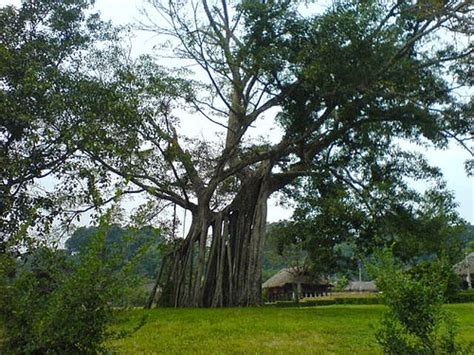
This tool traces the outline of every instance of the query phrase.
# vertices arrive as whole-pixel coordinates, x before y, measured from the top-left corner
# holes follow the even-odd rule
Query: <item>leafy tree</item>
[[[403,175],[396,171],[398,181],[393,179],[393,175],[380,180],[381,185],[366,184],[361,180],[341,181],[331,178],[325,181],[302,181],[299,189],[294,189],[288,192],[298,201],[292,221],[281,233],[290,235],[297,232],[309,254],[313,269],[333,273],[355,269],[355,263],[365,259],[380,248],[393,246],[393,252],[405,263],[414,265],[421,261],[436,258],[445,258],[452,264],[460,260],[462,253],[465,225],[456,211],[453,197],[439,185],[422,193],[410,188]]]
[[[139,258],[135,262],[134,272],[142,276],[149,278],[154,278],[156,274],[156,270],[161,260],[160,249],[164,239],[163,235],[159,229],[150,226],[140,228],[122,227],[116,224],[111,224],[106,231],[105,240],[105,245],[110,255],[120,255],[121,263],[118,265],[125,266],[135,258]],[[98,227],[79,227],[65,242],[65,247],[68,253],[72,255],[79,255],[87,253],[94,241],[94,237],[99,231]]]
[[[467,253],[474,252],[474,226],[471,224],[467,224],[465,230],[462,235],[462,238],[465,245],[465,252]]]
[[[302,273],[307,271],[308,262],[307,253],[304,247],[304,241],[295,229],[285,221],[281,221],[269,225],[266,236],[267,244],[269,244],[270,250],[279,255],[281,260],[284,261],[286,267],[289,267],[295,269],[300,269]]]
[[[314,275],[333,275],[340,272],[347,273],[355,267],[353,260],[356,248],[345,242],[345,240],[339,238],[335,230],[334,233],[323,234],[322,226],[314,224],[315,220],[309,219],[305,221],[300,221],[292,220],[281,223],[277,226],[277,231],[278,241],[274,247],[274,251],[280,255],[286,261],[287,265],[304,265],[305,272],[310,272]],[[296,261],[293,261],[291,256],[295,254],[298,250]],[[275,238],[272,234],[266,235],[270,239]],[[290,257],[286,256],[288,252]]]
[[[67,167],[78,147],[73,143],[76,134],[84,123],[84,118],[101,112],[101,108],[88,105],[87,96],[97,94],[98,81],[91,81],[89,76],[84,73],[84,64],[96,42],[113,38],[113,34],[95,13],[87,13],[94,1],[84,0],[68,1],[54,0],[48,1],[24,0],[20,7],[6,6],[0,8],[0,205],[0,252],[18,250],[25,241],[28,227],[37,226],[42,234],[48,231],[41,228],[48,225],[59,210],[54,194],[45,194],[42,190],[34,188],[34,183],[45,176],[58,177],[68,171]]]
[[[108,255],[105,243],[107,224],[102,224],[91,238],[90,246],[87,252],[81,254],[77,260],[71,260],[66,253],[45,247],[36,250],[27,256],[26,264],[19,268],[12,265],[10,274],[0,273],[3,288],[0,300],[2,304],[1,316],[5,326],[5,338],[3,344],[5,353],[40,353],[44,354],[75,353],[95,354],[104,350],[104,340],[110,335],[107,329],[113,317],[113,301],[120,298],[128,279],[127,274],[116,270],[119,260]]]
[[[278,223],[272,223],[267,226],[267,230],[265,238],[265,242],[263,254],[262,275],[263,282],[265,281],[282,269],[288,267],[286,260],[281,256],[277,247],[279,243],[279,239],[275,235],[273,232],[273,228],[278,228]]]
[[[150,20],[160,15],[165,21],[149,24],[147,29],[170,38],[175,56],[201,69],[205,78],[192,71],[160,68],[149,55],[133,61],[117,46],[87,57],[87,66],[78,71],[85,79],[76,81],[80,100],[72,117],[81,118],[67,147],[76,153],[67,168],[77,168],[77,172],[61,180],[68,189],[87,187],[73,202],[100,206],[118,194],[144,192],[153,198],[171,202],[190,212],[192,219],[189,233],[169,255],[165,278],[170,303],[175,306],[225,306],[258,304],[261,298],[261,272],[268,197],[304,176],[315,176],[321,179],[348,179],[373,160],[373,173],[360,176],[361,180],[379,177],[386,154],[409,155],[396,146],[399,139],[445,147],[451,137],[463,143],[470,130],[468,117],[473,103],[460,101],[454,90],[470,84],[469,67],[472,63],[472,45],[459,40],[456,46],[440,38],[468,33],[472,8],[468,1],[452,0],[427,6],[409,1],[339,1],[316,15],[299,9],[299,1],[186,2],[150,0]],[[184,110],[191,111],[217,125],[223,134],[214,142],[186,137],[179,133],[179,118]],[[277,142],[252,138],[253,128],[271,108],[278,109],[275,121],[282,133]],[[395,162],[391,169],[408,170],[404,163]],[[420,176],[430,169],[420,166]]]
[[[166,286],[173,306],[225,306],[258,304],[261,298],[261,272],[268,197],[304,176],[316,176],[312,182],[332,191],[330,180],[336,185],[355,176],[361,181],[372,183],[392,170],[421,177],[435,173],[421,159],[397,146],[399,139],[445,147],[451,137],[464,144],[470,129],[468,117],[473,103],[460,101],[455,94],[456,88],[469,85],[470,77],[463,74],[471,63],[472,45],[459,41],[455,47],[441,38],[468,33],[472,7],[469,2],[453,0],[431,6],[409,1],[339,1],[321,13],[304,15],[296,1],[251,1],[190,4],[186,2],[150,0],[149,18],[163,17],[166,21],[148,24],[147,29],[170,38],[175,56],[202,69],[205,79],[199,82],[197,72],[165,70],[146,57],[134,63],[111,64],[106,76],[110,85],[115,85],[128,103],[137,102],[138,113],[121,120],[109,118],[89,123],[81,150],[106,172],[158,199],[167,200],[189,211],[192,218],[189,234],[170,255]],[[215,142],[188,138],[179,133],[179,120],[182,110],[192,111],[218,126],[224,135]],[[271,108],[279,108],[275,123],[283,131],[278,142],[251,139],[253,128]],[[367,241],[374,235],[369,233],[356,240]],[[389,195],[381,183],[377,191]]]

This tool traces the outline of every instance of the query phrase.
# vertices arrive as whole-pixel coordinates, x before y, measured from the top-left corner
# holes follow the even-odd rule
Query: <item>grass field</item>
[[[252,308],[210,309],[156,309],[151,311],[131,310],[121,314],[121,320],[114,328],[118,330],[129,330],[139,324],[141,319],[146,316],[146,323],[136,332],[127,337],[109,342],[112,351],[121,354],[143,354],[164,353],[185,354],[189,353],[210,354],[222,353],[233,354],[376,354],[381,352],[374,340],[373,329],[384,310],[383,306],[373,305],[336,305],[304,308],[274,308],[268,307]],[[449,305],[445,306],[455,313],[459,322],[460,340],[464,342],[474,342],[474,303]]]

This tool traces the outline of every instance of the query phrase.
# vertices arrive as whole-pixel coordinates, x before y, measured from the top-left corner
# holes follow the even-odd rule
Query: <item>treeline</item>
[[[153,279],[156,275],[156,271],[162,257],[162,251],[165,246],[165,238],[163,232],[158,228],[148,226],[137,228],[116,224],[112,224],[106,229],[105,240],[105,244],[108,256],[120,258],[120,267],[133,263],[133,271],[137,276],[141,276],[147,279]],[[99,227],[94,226],[88,227],[81,227],[75,230],[73,234],[65,242],[65,251],[69,256],[73,257],[79,254],[87,252],[93,242],[93,236],[98,233]]]
[[[345,278],[352,280],[358,279],[360,271],[363,281],[371,278],[365,265],[372,259],[374,248],[362,248],[352,239],[341,238],[335,228],[333,236],[319,232],[317,224],[309,219],[294,220],[281,221],[268,224],[265,243],[263,269],[263,281],[267,280],[283,268],[298,267],[315,276],[324,275],[334,279]],[[458,263],[469,253],[474,251],[474,225],[460,221],[456,225],[445,222],[436,224],[436,220],[425,219],[424,226],[421,221],[411,230],[397,229],[406,233],[402,236],[387,235],[383,244],[393,247],[395,256],[408,265],[412,265],[442,257],[448,257],[450,264]],[[438,227],[437,233],[433,231],[433,227]]]

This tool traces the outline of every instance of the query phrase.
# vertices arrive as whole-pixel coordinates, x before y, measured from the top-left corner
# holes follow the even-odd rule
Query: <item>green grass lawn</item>
[[[139,330],[125,338],[112,341],[108,344],[114,352],[126,354],[178,353],[199,353],[203,354],[222,353],[268,354],[280,353],[303,354],[307,353],[320,354],[380,354],[380,349],[375,343],[373,334],[379,318],[384,311],[383,305],[335,305],[303,308],[273,308],[269,307],[253,308],[209,309],[156,309],[151,311],[137,310],[126,311],[120,315],[121,320],[114,328],[118,330],[129,330],[138,324],[143,316],[147,316],[146,323]],[[474,342],[474,303],[449,305],[445,306],[456,314],[460,328],[460,339],[464,342]]]

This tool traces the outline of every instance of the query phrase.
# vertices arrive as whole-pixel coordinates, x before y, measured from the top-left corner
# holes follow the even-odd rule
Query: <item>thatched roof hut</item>
[[[456,273],[462,276],[467,276],[468,269],[470,274],[474,274],[474,252],[472,252],[466,256],[462,261],[456,264],[455,264],[453,268]]]
[[[463,278],[463,287],[470,289],[472,288],[472,284],[474,279],[474,252],[472,252],[466,256],[462,261],[458,263],[453,266],[454,271]]]
[[[348,285],[345,289],[348,291],[367,292],[377,292],[378,290],[374,281],[350,281]]]
[[[284,268],[274,275],[269,279],[263,283],[262,288],[267,288],[282,287],[286,284],[308,283],[312,283],[311,278],[307,275],[302,275],[294,269],[288,268]]]
[[[301,298],[306,297],[313,297],[326,294],[331,286],[323,277],[316,278],[306,273],[290,268],[284,268],[265,282],[263,283],[262,288],[268,290],[269,299],[270,301],[283,300],[293,300],[297,297]]]

